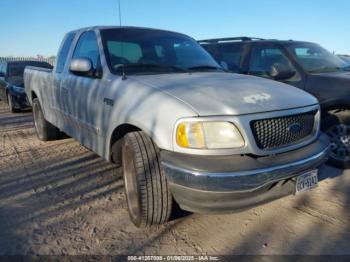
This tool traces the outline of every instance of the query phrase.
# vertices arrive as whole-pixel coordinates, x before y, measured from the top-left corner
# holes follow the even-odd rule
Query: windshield
[[[293,43],[288,46],[289,51],[307,72],[313,73],[328,72],[333,72],[347,70],[349,66],[342,60],[317,44],[309,43]]]
[[[222,71],[222,69],[208,53],[194,40],[186,36],[181,34],[157,30],[143,29],[126,29],[121,28],[117,29],[109,29],[101,30],[101,36],[108,64],[111,71],[116,74],[149,74],[172,73],[178,73],[192,71]]]

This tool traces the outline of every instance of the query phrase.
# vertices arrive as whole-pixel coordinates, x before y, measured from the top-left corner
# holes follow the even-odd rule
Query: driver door
[[[82,144],[90,148],[94,148],[97,145],[94,142],[100,134],[102,119],[103,100],[104,90],[101,78],[102,76],[102,72],[100,58],[100,53],[96,35],[94,31],[85,31],[79,38],[72,56],[72,59],[84,58],[88,59],[92,62],[93,70],[101,72],[96,76],[78,75],[69,71],[66,78],[61,85],[61,92],[64,96],[66,100],[66,113],[71,127],[72,135],[80,140]]]

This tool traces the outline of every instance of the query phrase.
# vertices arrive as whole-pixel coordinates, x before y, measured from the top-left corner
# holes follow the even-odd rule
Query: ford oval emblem
[[[299,133],[302,129],[302,127],[300,123],[295,123],[291,124],[288,128],[288,131],[293,134]]]

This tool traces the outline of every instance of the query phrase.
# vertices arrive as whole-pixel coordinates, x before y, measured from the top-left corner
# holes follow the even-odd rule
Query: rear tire
[[[147,227],[158,224],[163,224],[169,221],[171,213],[173,200],[168,187],[168,183],[166,177],[161,168],[159,160],[159,150],[150,138],[143,131],[127,133],[123,139],[122,150],[122,158],[124,185],[128,208],[130,217],[133,223],[138,227]]]
[[[44,117],[41,106],[38,99],[36,97],[33,101],[32,105],[33,109],[33,114],[35,127],[38,138],[42,141],[49,141],[59,139],[60,133],[59,129],[47,121]]]
[[[16,109],[14,106],[13,102],[13,98],[11,94],[9,93],[8,92],[7,97],[9,108],[11,113],[14,113],[19,112],[19,109]]]

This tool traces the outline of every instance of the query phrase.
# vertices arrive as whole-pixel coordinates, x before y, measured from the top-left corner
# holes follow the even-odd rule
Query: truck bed
[[[34,91],[36,96],[40,97],[43,93],[43,89],[45,89],[49,87],[51,87],[52,83],[53,69],[38,67],[29,66],[25,68],[24,75],[24,85],[27,96],[30,103],[31,105],[33,99],[32,95]]]

